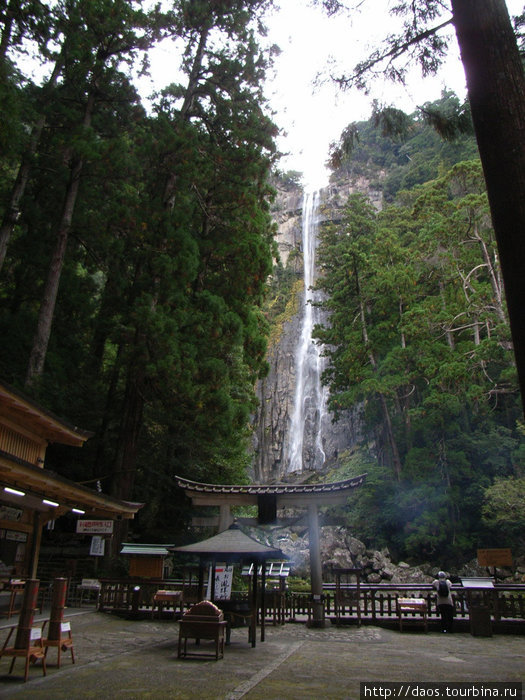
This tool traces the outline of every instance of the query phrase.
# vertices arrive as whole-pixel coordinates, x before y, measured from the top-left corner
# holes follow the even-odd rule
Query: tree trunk
[[[383,415],[383,427],[385,428],[388,440],[394,473],[397,481],[400,481],[402,468],[400,455],[395,437],[388,405],[385,395],[381,392],[378,392]],[[363,342],[366,348],[371,367],[373,368],[374,373],[377,373],[377,362],[370,345],[366,320],[366,313],[363,300],[361,296],[357,266],[355,266],[354,271],[356,282],[356,287],[359,298],[359,304],[361,327]]]
[[[144,372],[140,369],[131,368],[128,375],[124,401],[124,411],[119,432],[119,441],[116,458],[111,480],[110,493],[115,498],[128,501],[132,500],[135,480],[139,440],[142,424],[144,404]],[[129,527],[129,520],[116,522],[109,550],[106,554],[111,559],[119,555],[121,543],[126,539]]]
[[[49,269],[39,314],[36,331],[29,360],[25,383],[25,387],[31,387],[36,379],[42,374],[50,336],[61,274],[64,262],[68,239],[78,192],[83,164],[83,158],[76,158],[71,170],[57,235],[56,243]],[[85,128],[90,126],[95,101],[92,93],[89,97],[86,107],[83,124]]]
[[[451,0],[456,33],[466,76],[468,93],[476,136],[485,178],[495,234],[500,258],[523,405],[525,410],[525,272],[525,79],[516,40],[504,0]]]
[[[11,0],[6,7],[1,8],[3,16],[3,28],[1,33],[0,46],[0,63],[4,63],[6,59],[7,51],[9,47],[12,33],[13,22],[17,4],[17,0]]]
[[[25,191],[31,168],[32,161],[37,149],[45,123],[45,118],[42,114],[37,121],[33,128],[29,145],[27,150],[23,157],[4,215],[0,229],[0,270],[2,269],[8,245],[10,239],[19,215],[19,203]],[[44,89],[47,90],[55,85],[62,66],[62,57],[55,64],[52,74]]]

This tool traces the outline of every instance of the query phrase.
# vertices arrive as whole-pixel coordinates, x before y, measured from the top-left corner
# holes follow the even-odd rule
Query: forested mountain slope
[[[486,489],[499,478],[515,478],[505,484],[519,484],[524,472],[524,447],[518,386],[499,264],[481,168],[471,137],[447,144],[419,119],[406,119],[405,139],[397,141],[384,136],[372,121],[357,125],[358,141],[347,152],[348,132],[333,151],[334,184],[364,176],[384,193],[382,211],[377,211],[365,194],[352,193],[335,223],[323,227],[318,255],[322,273],[318,286],[325,292],[330,321],[315,332],[331,362],[324,378],[330,389],[330,405],[335,414],[361,403],[366,434],[359,449],[347,454],[335,476],[368,471],[368,482],[340,517],[358,534],[379,546],[385,544],[404,557],[450,560],[473,556],[478,546],[524,547],[519,534],[524,515],[517,510],[511,519],[499,508],[490,522],[481,519]]]

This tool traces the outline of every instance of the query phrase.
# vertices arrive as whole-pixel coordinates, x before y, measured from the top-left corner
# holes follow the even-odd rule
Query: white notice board
[[[215,577],[214,600],[230,600],[231,595],[233,572],[233,565],[228,565],[224,563],[217,563],[215,566]],[[210,565],[209,572],[207,590],[207,598],[211,600],[211,580],[213,569]]]

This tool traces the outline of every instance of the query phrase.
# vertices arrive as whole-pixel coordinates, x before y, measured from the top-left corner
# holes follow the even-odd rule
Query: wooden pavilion
[[[258,520],[260,524],[268,524],[277,521],[277,511],[281,508],[306,508],[308,513],[309,539],[313,620],[312,625],[324,626],[324,607],[322,597],[322,567],[320,550],[318,506],[344,504],[352,492],[364,482],[366,473],[349,479],[331,483],[307,484],[285,484],[220,485],[199,483],[176,476],[177,485],[182,489],[195,506],[220,506],[219,532],[226,530],[232,522],[231,507],[237,505],[256,505],[258,509]]]
[[[264,603],[266,562],[270,559],[285,559],[284,553],[280,549],[267,546],[244,533],[234,522],[228,529],[210,538],[189,545],[170,548],[175,552],[198,557],[200,562],[199,585],[201,600],[203,596],[204,574],[205,566],[209,563],[212,567],[210,600],[215,601],[215,569],[218,562],[254,564],[252,571],[250,622],[250,638],[252,647],[256,646],[256,629],[258,602],[258,571],[261,570],[261,582],[260,586],[261,606],[263,612],[265,607]],[[261,641],[264,641],[265,615],[261,614]],[[227,602],[221,601],[218,605],[224,608],[228,608]]]
[[[15,389],[5,384],[0,384],[0,579],[8,580],[13,577],[36,579],[42,530],[47,523],[68,512],[83,518],[120,520],[133,518],[143,504],[122,501],[96,491],[61,476],[45,468],[46,448],[51,442],[80,447],[93,434],[68,423],[44,409]]]

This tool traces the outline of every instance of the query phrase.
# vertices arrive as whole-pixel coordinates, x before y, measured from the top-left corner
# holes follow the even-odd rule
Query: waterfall
[[[304,284],[301,332],[298,338],[295,357],[295,393],[290,425],[287,472],[299,472],[305,470],[318,470],[323,464],[326,457],[323,447],[323,428],[328,419],[326,404],[326,391],[321,384],[321,375],[324,363],[320,348],[312,339],[312,330],[315,324],[320,322],[320,309],[311,303],[319,300],[320,293],[309,289],[315,283],[316,271],[316,251],[319,222],[319,202],[320,192],[304,193],[302,212],[302,241],[304,266]]]

